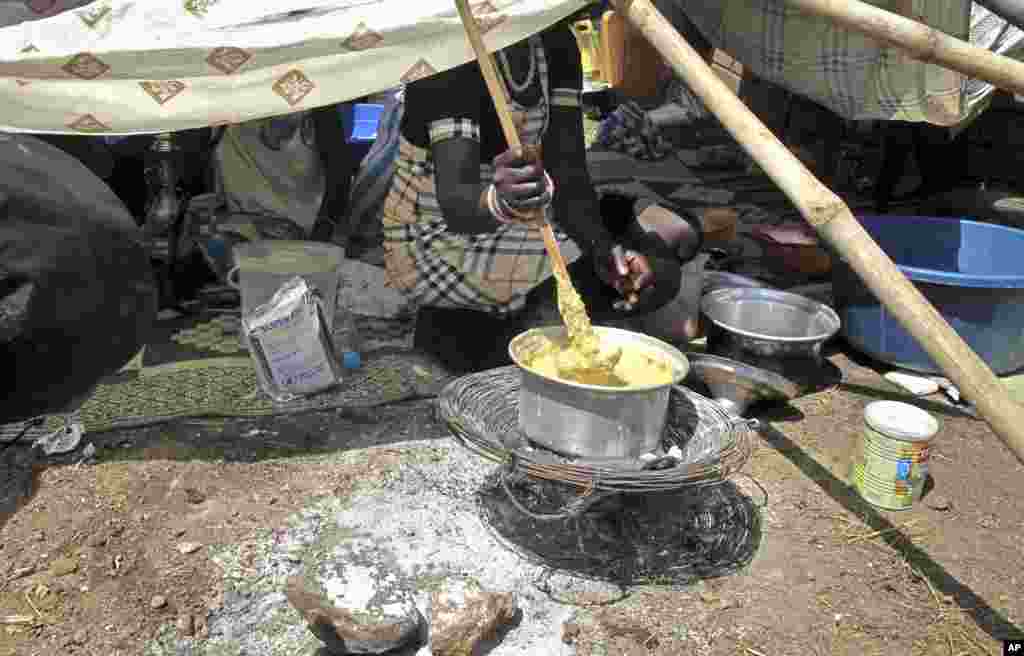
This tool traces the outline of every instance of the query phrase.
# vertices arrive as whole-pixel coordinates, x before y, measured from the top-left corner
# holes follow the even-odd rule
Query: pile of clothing
[[[629,101],[618,108],[602,121],[594,145],[599,148],[623,153],[640,160],[661,160],[673,151],[673,143],[667,139],[648,113],[643,110],[636,102]]]

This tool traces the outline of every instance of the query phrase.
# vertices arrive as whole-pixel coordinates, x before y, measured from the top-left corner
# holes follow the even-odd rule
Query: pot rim
[[[675,373],[671,382],[662,384],[625,387],[612,387],[579,383],[546,377],[532,370],[519,359],[516,345],[534,335],[557,336],[564,335],[566,330],[562,324],[532,328],[518,334],[510,340],[508,347],[509,356],[520,371],[550,383],[591,392],[619,395],[631,395],[669,388],[680,384],[688,375],[690,368],[689,361],[682,351],[664,341],[643,333],[607,326],[592,326],[598,334],[609,334],[628,337],[638,342],[644,343],[658,350],[673,361]]]
[[[715,325],[730,333],[758,340],[792,344],[810,344],[823,343],[837,334],[841,327],[841,321],[837,313],[831,307],[805,296],[774,289],[754,287],[718,288],[704,295],[700,304],[702,314]],[[832,325],[820,334],[802,337],[775,336],[755,333],[726,323],[712,315],[708,308],[712,303],[721,304],[724,298],[731,295],[747,297],[751,300],[766,298],[784,302],[789,301],[791,305],[810,310],[812,314],[823,314]]]

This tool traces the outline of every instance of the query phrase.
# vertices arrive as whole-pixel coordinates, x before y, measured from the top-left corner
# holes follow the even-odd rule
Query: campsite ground
[[[845,376],[841,387],[811,395],[767,415],[746,470],[766,491],[756,556],[741,572],[680,587],[647,586],[612,606],[576,609],[571,623],[579,630],[573,653],[583,656],[702,654],[747,656],[908,654],[920,656],[1001,655],[999,639],[1020,633],[1024,623],[1024,469],[985,424],[930,401],[915,401],[939,417],[943,426],[932,451],[933,490],[912,511],[884,512],[864,504],[844,483],[849,456],[867,401],[897,396],[875,371],[840,354],[833,357]],[[0,656],[70,654],[107,656],[165,652],[198,656],[242,656],[206,641],[207,622],[222,613],[233,585],[218,554],[234,553],[233,576],[256,556],[248,548],[304,510],[326,499],[346,500],[412,466],[415,450],[402,443],[447,443],[448,431],[434,416],[432,399],[421,399],[360,411],[334,411],[260,420],[182,421],[146,429],[87,435],[98,454],[83,462],[79,453],[44,460],[20,445],[0,453]],[[169,634],[197,638],[172,652],[155,649]],[[265,653],[309,656],[315,650],[293,643]],[[554,625],[547,630],[559,636],[565,627]]]
[[[921,505],[902,513],[881,512],[859,501],[843,484],[852,439],[861,426],[863,405],[874,398],[895,396],[874,371],[836,354],[846,379],[841,387],[799,399],[792,406],[769,415],[747,470],[767,491],[758,552],[742,572],[677,588],[644,587],[617,605],[578,610],[576,654],[737,654],[748,656],[796,654],[918,654],[922,655],[1001,654],[1000,639],[1024,626],[1024,502],[1024,470],[983,423],[921,400],[944,424],[932,453],[933,488]],[[225,574],[209,555],[216,549],[243,544],[324,497],[345,498],[363,482],[385,478],[406,466],[402,441],[447,439],[428,398],[364,411],[331,412],[253,421],[181,422],[148,429],[93,435],[97,458],[36,460],[21,446],[4,452],[0,483],[0,655],[141,654],[161,632],[196,633],[190,654],[214,654],[202,646],[206,619],[224,604]]]

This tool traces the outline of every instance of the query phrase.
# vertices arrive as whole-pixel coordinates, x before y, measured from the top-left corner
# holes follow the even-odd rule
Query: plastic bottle
[[[338,294],[333,330],[334,334],[334,344],[336,352],[344,369],[349,370],[358,369],[361,365],[360,341],[353,311],[354,303],[354,291],[349,280],[343,275]]]

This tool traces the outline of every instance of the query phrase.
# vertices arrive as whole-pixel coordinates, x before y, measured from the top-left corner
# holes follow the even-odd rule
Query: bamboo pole
[[[1002,89],[1024,95],[1024,63],[997,54],[954,37],[914,20],[858,0],[784,0],[788,6],[828,19],[841,26],[905,51],[920,61],[937,64],[971,77],[987,81]]]
[[[975,404],[988,424],[1020,461],[1024,464],[1024,408],[1013,400],[1005,387],[877,245],[854,217],[848,206],[814,176],[736,96],[648,0],[613,0],[613,4],[638,28],[740,144],[794,204],[802,215],[843,258],[888,310],[921,345],[969,400]]]

